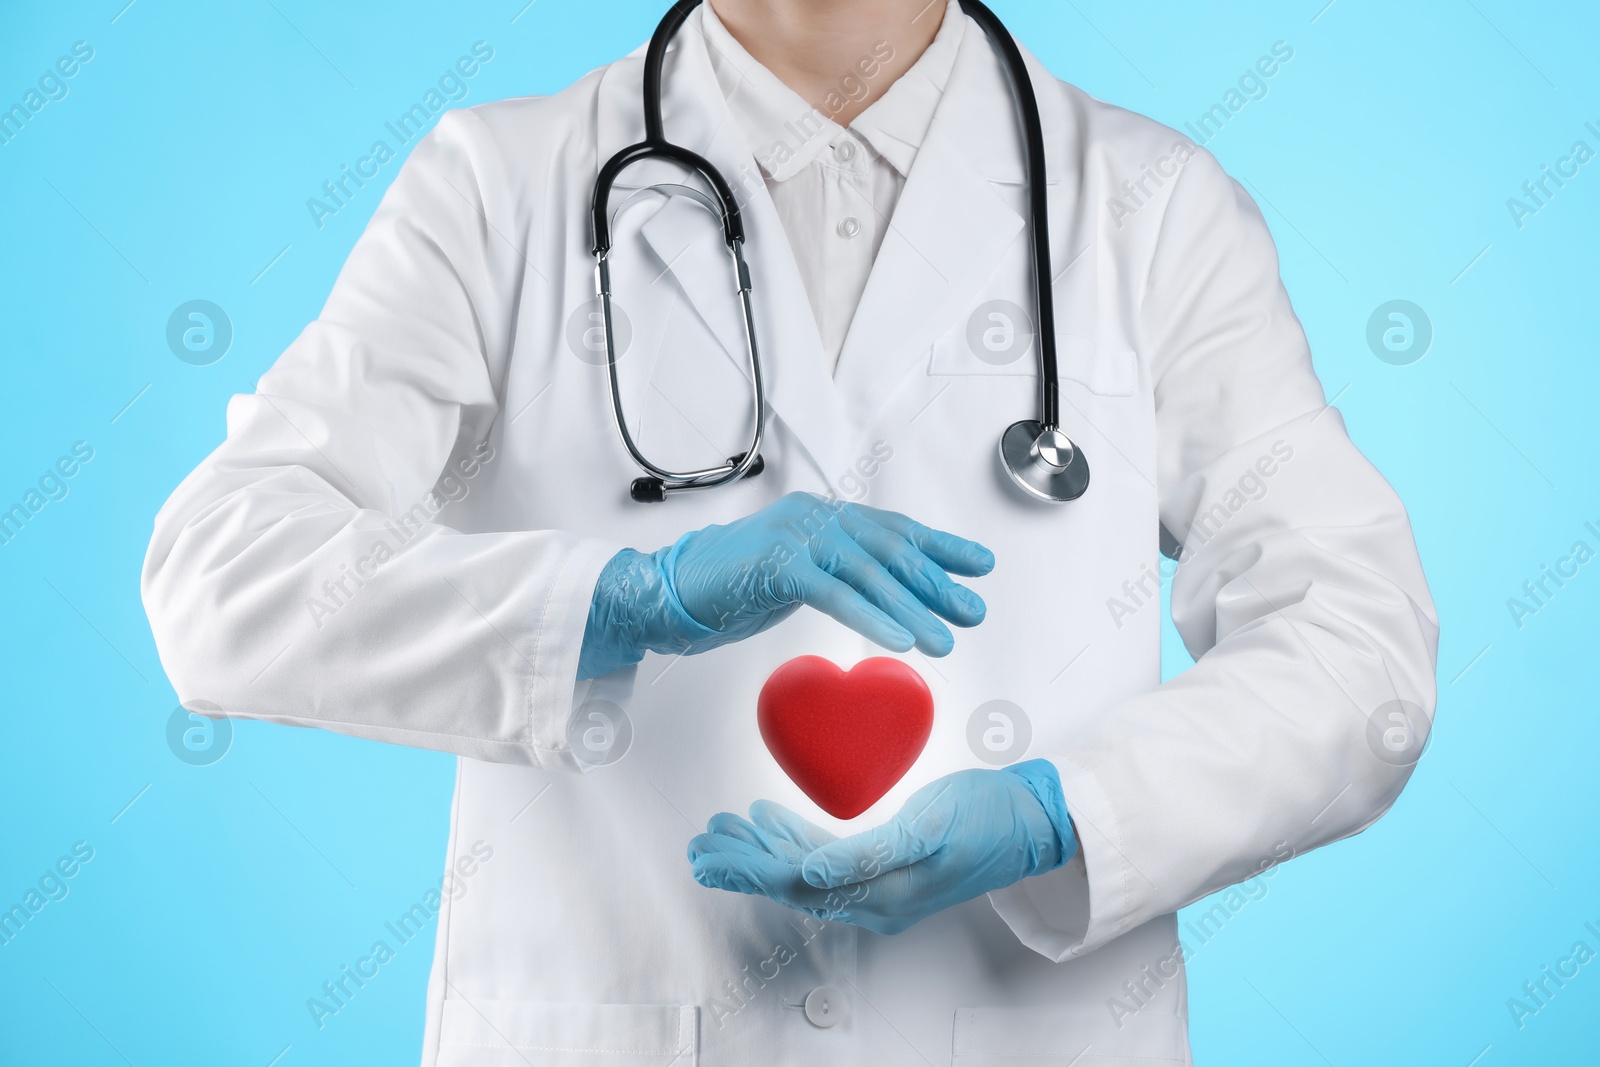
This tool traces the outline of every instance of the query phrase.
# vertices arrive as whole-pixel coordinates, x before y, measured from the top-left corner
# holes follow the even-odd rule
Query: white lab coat
[[[423,1051],[425,1065],[1067,1064],[1187,1062],[1187,1005],[1174,911],[1271,863],[1359,831],[1389,807],[1409,773],[1372,747],[1372,715],[1399,698],[1433,712],[1437,623],[1403,507],[1326,405],[1260,212],[1204,150],[1179,165],[1172,130],[1092,99],[1031,63],[1047,145],[1065,425],[1093,464],[1088,495],[1061,507],[1026,500],[1002,475],[995,443],[1006,424],[1037,412],[1034,353],[1000,366],[977,357],[967,338],[973,312],[997,298],[1031,309],[1023,160],[1003,68],[978,26],[969,27],[938,115],[917,158],[832,380],[785,235],[717,87],[695,15],[667,60],[666,130],[716,163],[741,190],[771,409],[764,474],[737,486],[644,507],[627,499],[631,465],[609,416],[604,366],[573,354],[593,292],[587,205],[600,161],[641,136],[641,50],[558,94],[448,112],[407,162],[345,266],[322,314],[228,413],[228,439],[181,484],[157,518],[142,588],[163,663],[181,698],[253,717],[459,754],[449,858],[493,849],[441,911]],[[938,662],[907,654],[937,701],[933,739],[902,783],[848,828],[822,815],[776,767],[756,732],[755,695],[774,667],[808,652],[848,665],[881,651],[809,608],[737,646],[575,683],[578,655],[596,575],[621,546],[652,550],[688,530],[736,519],[796,489],[863,499],[986,543],[999,563],[978,581],[989,617]],[[1066,867],[940,914],[892,938],[814,921],[764,899],[708,890],[692,881],[684,848],[710,815],[770,797],[839,832],[880,823],[919,785],[980,761],[966,739],[973,709],[999,698],[1023,708],[1033,733],[1025,754],[1057,765],[1082,848]],[[627,408],[648,453],[672,463],[711,463],[738,450],[749,421],[740,327],[727,261],[698,211],[675,199],[615,253],[614,290],[636,331],[623,363]],[[1154,572],[1162,523],[1192,551],[1173,581],[1172,613],[1198,665],[1161,686]],[[626,710],[632,742],[619,761],[587,770],[572,751],[602,697]],[[829,986],[832,1027],[810,1022],[805,999]]]

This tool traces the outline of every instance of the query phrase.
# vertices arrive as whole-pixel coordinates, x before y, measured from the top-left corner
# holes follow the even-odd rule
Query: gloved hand
[[[624,549],[607,564],[595,588],[580,658],[578,678],[591,678],[639,661],[647,650],[668,654],[696,654],[755,635],[780,621],[802,604],[811,605],[886,648],[904,652],[915,646],[928,655],[943,656],[953,648],[954,637],[936,615],[965,628],[981,623],[987,609],[979,596],[953,582],[948,575],[981,576],[993,568],[994,555],[977,543],[920,525],[901,514],[796,492],[734,523],[696,530],[650,555]]]
[[[761,800],[752,805],[749,821],[725,812],[712,817],[705,833],[693,838],[687,851],[696,881],[708,887],[762,896],[825,920],[838,920],[881,933],[897,933],[939,911],[1059,866],[1075,855],[1077,844],[1056,769],[1048,760],[1036,759],[998,770],[975,769],[956,772],[917,790],[888,824],[841,840],[775,803]]]

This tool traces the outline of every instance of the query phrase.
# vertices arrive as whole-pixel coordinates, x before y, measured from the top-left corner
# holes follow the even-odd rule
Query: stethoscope
[[[632,481],[629,494],[637,502],[659,502],[672,493],[713,488],[759,474],[765,465],[759,453],[766,425],[765,399],[751,301],[751,276],[742,252],[745,238],[740,211],[731,187],[710,161],[665,139],[662,114],[662,68],[668,43],[701,0],[677,0],[657,27],[647,50],[643,81],[645,138],[614,155],[599,172],[592,200],[593,250],[613,414],[625,447],[645,475]],[[720,219],[742,310],[754,423],[746,449],[717,466],[682,473],[659,467],[644,456],[629,431],[623,414],[615,351],[609,264],[612,222],[630,200],[661,185],[638,191],[608,216],[609,198],[619,173],[645,159],[667,159],[697,174],[713,190],[716,200],[687,186],[670,186],[674,195],[684,195]],[[1040,377],[1040,419],[1015,422],[1003,432],[999,446],[1001,462],[1014,482],[1035,499],[1063,503],[1081,497],[1089,483],[1089,468],[1084,455],[1059,426],[1059,398],[1043,131],[1034,91],[1020,49],[998,18],[980,0],[959,0],[960,6],[977,21],[1003,55],[1025,134]]]

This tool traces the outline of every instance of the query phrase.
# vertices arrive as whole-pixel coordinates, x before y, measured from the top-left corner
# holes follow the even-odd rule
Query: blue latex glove
[[[608,563],[595,587],[577,677],[591,678],[639,661],[647,650],[667,654],[696,654],[755,635],[780,621],[802,604],[811,605],[886,648],[903,652],[915,647],[932,657],[949,654],[955,639],[939,617],[966,628],[980,623],[987,609],[979,596],[952,581],[949,575],[980,576],[993,569],[994,555],[978,543],[920,525],[901,514],[796,492],[738,521],[689,532],[672,545],[649,554],[624,549]]]
[[[1078,850],[1056,768],[1046,760],[1036,759],[999,770],[977,769],[956,772],[917,790],[889,823],[853,836],[837,839],[774,802],[757,801],[748,820],[726,812],[713,817],[687,849],[695,879],[704,886],[762,896],[823,919],[842,921],[880,933],[897,933],[939,911],[1060,866]]]

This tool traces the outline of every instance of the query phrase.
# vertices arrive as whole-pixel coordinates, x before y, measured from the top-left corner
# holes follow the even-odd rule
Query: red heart
[[[757,713],[761,736],[780,767],[822,810],[839,819],[852,819],[881,799],[915,762],[932,733],[933,697],[924,679],[903,662],[887,657],[868,658],[846,672],[825,658],[807,655],[792,659],[773,672],[759,693]]]

